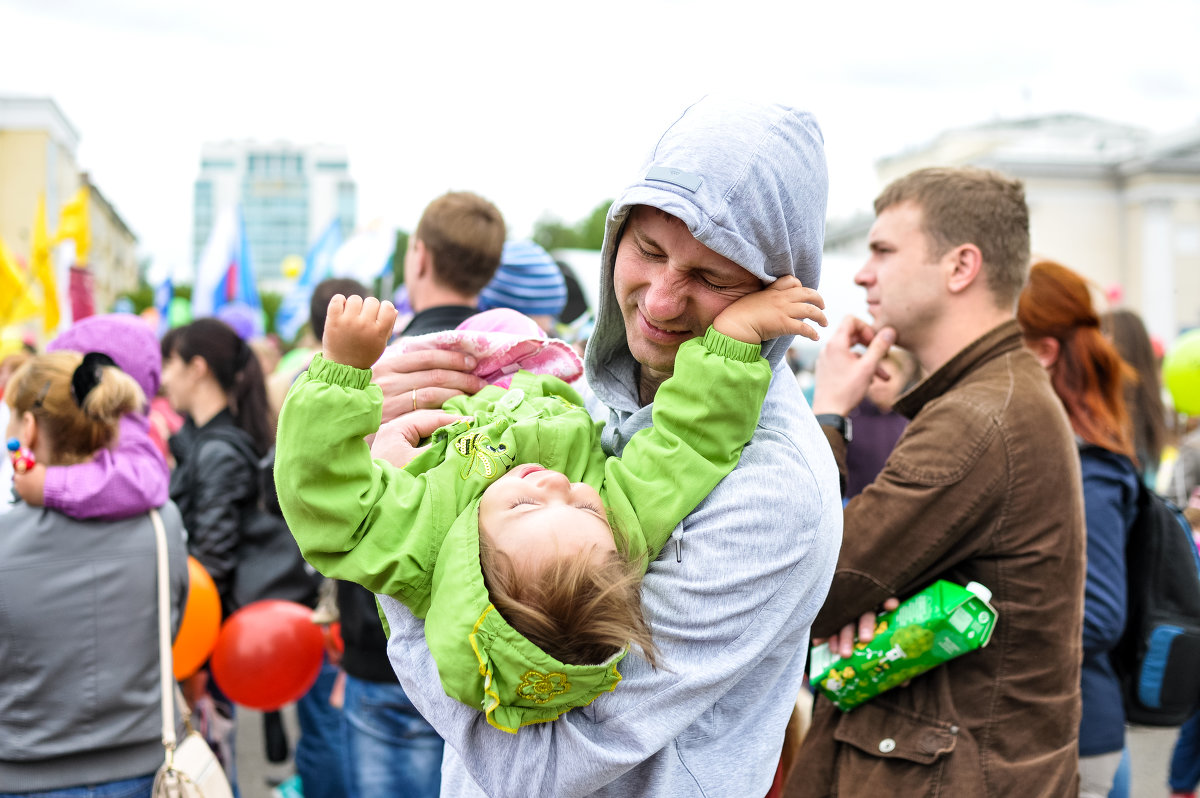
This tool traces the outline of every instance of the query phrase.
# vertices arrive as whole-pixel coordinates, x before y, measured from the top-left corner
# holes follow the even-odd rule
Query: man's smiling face
[[[614,272],[614,291],[623,317],[629,350],[642,367],[642,382],[657,385],[672,374],[678,348],[684,341],[703,335],[716,316],[735,300],[762,287],[757,277],[695,239],[681,220],[652,207],[636,206],[631,210],[616,253]]]

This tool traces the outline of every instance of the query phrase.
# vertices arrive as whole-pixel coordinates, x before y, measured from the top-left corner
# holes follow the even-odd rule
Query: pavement
[[[266,762],[262,734],[262,719],[258,712],[238,707],[237,752],[241,798],[280,798],[272,795],[272,788],[292,775],[294,770],[290,761],[280,764]],[[1177,730],[1143,727],[1130,727],[1127,738],[1131,751],[1133,774],[1132,798],[1167,798],[1166,775]],[[294,707],[288,707],[282,712],[292,749],[299,734]]]

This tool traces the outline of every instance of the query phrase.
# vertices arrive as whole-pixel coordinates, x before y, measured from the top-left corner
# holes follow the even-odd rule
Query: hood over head
[[[743,267],[767,284],[789,273],[811,288],[819,287],[828,182],[822,135],[812,114],[784,106],[708,96],[688,108],[662,136],[637,179],[624,190],[609,209],[602,253],[601,287],[596,326],[585,355],[585,372],[590,387],[607,406],[630,410],[628,388],[635,364],[627,344],[623,320],[614,292],[613,271],[618,239],[632,206],[649,205],[681,219],[699,242]],[[776,366],[792,341],[792,335],[763,342],[763,355]]]
[[[77,322],[50,342],[46,347],[47,351],[68,350],[82,353],[99,352],[111,357],[118,367],[138,383],[149,403],[157,395],[161,379],[162,361],[158,339],[153,329],[142,318],[128,314],[107,314],[88,317]]]

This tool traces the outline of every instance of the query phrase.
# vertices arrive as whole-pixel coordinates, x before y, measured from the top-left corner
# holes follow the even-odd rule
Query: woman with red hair
[[[1123,632],[1126,616],[1126,578],[1125,547],[1136,510],[1138,479],[1131,422],[1123,399],[1125,380],[1134,376],[1100,328],[1100,320],[1092,302],[1089,284],[1079,274],[1055,262],[1043,261],[1033,265],[1028,283],[1020,296],[1017,317],[1027,345],[1048,372],[1076,436],[1080,454],[1087,529],[1087,562],[1083,632],[1083,659],[1081,675],[1082,715],[1079,739],[1081,798],[1104,798],[1109,792],[1124,749],[1124,717],[1120,687],[1108,657]]]

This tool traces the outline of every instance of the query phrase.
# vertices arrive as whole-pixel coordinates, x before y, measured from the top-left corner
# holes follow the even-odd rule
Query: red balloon
[[[213,677],[220,689],[235,703],[262,711],[273,711],[302,697],[315,682],[321,669],[324,648],[322,631],[312,620],[312,610],[300,604],[282,600],[270,599],[251,603],[233,613],[222,626],[210,663]]]

